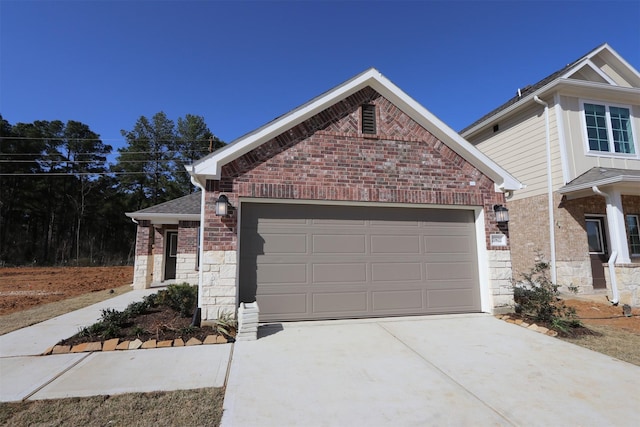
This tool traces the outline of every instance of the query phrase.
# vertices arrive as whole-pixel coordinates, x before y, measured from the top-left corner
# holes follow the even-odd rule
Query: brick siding
[[[178,254],[196,254],[198,247],[198,233],[199,221],[180,221],[178,227],[178,246],[177,248]]]
[[[233,206],[237,207],[239,197],[398,203],[478,206],[485,209],[486,244],[489,248],[488,234],[501,231],[494,219],[492,208],[493,204],[504,204],[504,194],[495,192],[493,182],[478,170],[387,100],[368,87],[353,95],[251,151],[223,167],[221,181],[207,181],[205,200],[205,251],[235,250],[237,243],[237,211],[226,217],[215,217],[214,206],[219,193],[225,193]],[[359,132],[360,105],[366,102],[375,104],[377,108],[377,136],[364,135]]]

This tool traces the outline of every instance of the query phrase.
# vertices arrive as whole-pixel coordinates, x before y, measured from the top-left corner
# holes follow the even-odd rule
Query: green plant
[[[566,306],[564,302],[559,298],[559,285],[553,283],[548,276],[549,264],[543,260],[542,256],[538,252],[536,263],[528,273],[521,273],[523,280],[514,284],[514,291],[515,311],[538,322],[543,322],[560,331],[568,332],[569,328],[582,326],[574,309]],[[576,287],[569,287],[569,290],[577,291]]]
[[[130,318],[129,314],[125,311],[118,311],[114,309],[101,309],[101,321],[106,324],[111,325],[118,326],[124,326],[129,322]]]
[[[223,335],[230,336],[231,332],[237,328],[237,321],[233,313],[219,310],[217,314],[217,319],[213,320],[212,326],[216,331],[219,335]]]
[[[120,333],[120,327],[114,323],[109,323],[105,325],[104,330],[103,330],[101,335],[103,340],[107,340],[109,339],[118,337]]]
[[[170,285],[164,290],[158,292],[157,301],[160,304],[165,305],[179,312],[182,317],[188,317],[192,316],[196,305],[198,291],[197,286],[193,286],[186,283]]]
[[[148,305],[149,308],[153,308],[159,306],[158,295],[157,293],[154,293],[143,297],[143,302]]]
[[[125,310],[129,317],[135,317],[139,315],[147,313],[150,307],[150,303],[145,300],[141,301],[135,302],[129,304]]]
[[[139,337],[144,334],[146,333],[145,329],[140,326],[135,326],[132,330],[132,334],[133,334],[137,337]]]

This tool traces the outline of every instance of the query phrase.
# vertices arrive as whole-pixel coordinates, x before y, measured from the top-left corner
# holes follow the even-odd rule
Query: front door
[[[586,226],[589,249],[593,282],[593,289],[600,289],[606,288],[606,283],[604,265],[608,260],[608,255],[605,224],[605,217],[586,217]]]
[[[177,231],[168,231],[166,234],[165,261],[165,269],[164,280],[175,279],[176,275],[177,247],[178,239],[178,235]]]

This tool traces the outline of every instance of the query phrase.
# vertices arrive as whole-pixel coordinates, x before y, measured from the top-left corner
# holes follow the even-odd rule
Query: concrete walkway
[[[501,321],[489,315],[457,315],[375,320],[292,323],[260,327],[261,338],[257,342],[236,342],[225,399],[222,425],[226,427],[259,426],[313,426],[364,425],[369,426],[496,425],[539,426],[559,425],[604,426],[637,426],[640,403],[640,367]]]
[[[224,386],[232,344],[106,352],[84,353],[38,356],[50,346],[75,334],[80,328],[96,322],[99,318],[101,309],[110,308],[121,310],[132,302],[142,300],[143,296],[158,291],[154,290],[133,291],[102,302],[11,333],[0,336],[0,401],[5,402],[11,401],[77,397],[135,392],[165,391]]]

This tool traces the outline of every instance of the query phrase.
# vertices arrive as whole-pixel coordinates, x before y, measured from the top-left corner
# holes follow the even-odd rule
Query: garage
[[[240,240],[239,296],[241,302],[258,301],[261,322],[272,321],[350,318],[473,312],[481,310],[474,210],[367,206],[274,203],[241,203]]]

